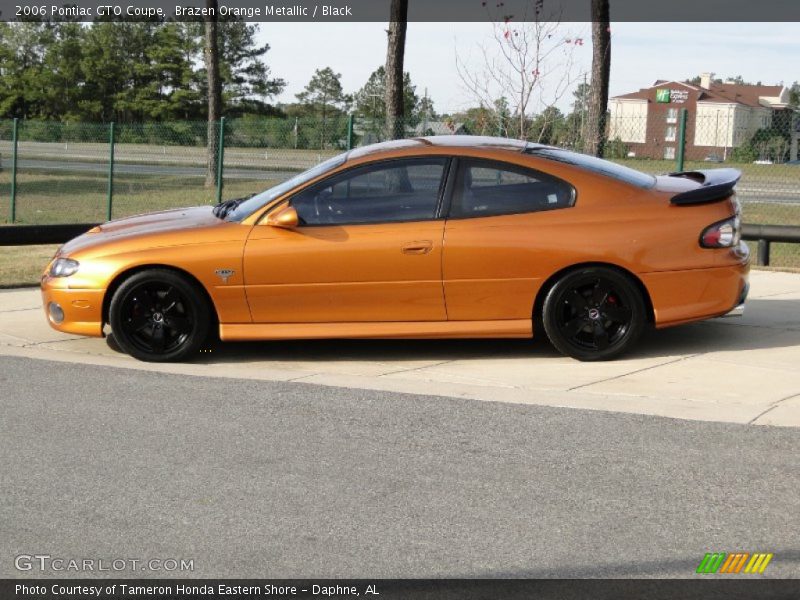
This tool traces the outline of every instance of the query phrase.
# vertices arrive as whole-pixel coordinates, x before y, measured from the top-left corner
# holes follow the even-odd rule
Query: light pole
[[[726,131],[725,146],[723,156],[723,160],[727,161],[728,142],[730,141],[732,145],[731,132],[731,107],[732,106],[728,105],[727,110],[727,120]]]

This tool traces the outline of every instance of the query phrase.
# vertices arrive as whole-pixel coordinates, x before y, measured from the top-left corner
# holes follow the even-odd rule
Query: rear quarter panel
[[[724,267],[742,270],[746,259],[736,250],[709,250],[699,247],[699,238],[704,227],[735,214],[734,199],[705,205],[676,207],[669,203],[669,193],[643,189],[559,163],[523,155],[485,156],[527,166],[553,175],[571,183],[576,189],[576,204],[571,208],[516,215],[449,220],[446,226],[443,271],[449,319],[530,318],[535,298],[548,278],[571,266],[588,263],[604,263],[620,267],[636,275],[648,290],[657,322],[691,319],[693,315],[708,314],[709,295],[714,297],[711,304],[717,307],[735,301],[728,298],[737,293],[732,287],[720,289],[718,276],[710,270]]]

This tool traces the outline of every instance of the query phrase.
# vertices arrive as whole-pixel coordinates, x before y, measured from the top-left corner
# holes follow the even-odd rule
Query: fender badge
[[[215,274],[221,278],[222,282],[226,284],[231,276],[235,274],[235,270],[225,269],[215,269]]]

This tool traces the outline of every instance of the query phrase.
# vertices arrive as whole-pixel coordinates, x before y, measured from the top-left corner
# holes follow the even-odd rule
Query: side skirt
[[[408,322],[362,322],[340,323],[274,323],[252,324],[220,324],[220,338],[224,341],[246,341],[292,339],[357,338],[401,338],[414,339],[437,338],[528,338],[533,335],[531,319],[519,320]]]

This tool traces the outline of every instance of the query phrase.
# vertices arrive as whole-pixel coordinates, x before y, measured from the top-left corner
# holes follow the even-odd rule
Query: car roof
[[[521,153],[530,149],[542,146],[541,144],[536,144],[521,140],[507,138],[486,136],[454,135],[440,135],[387,141],[353,149],[348,155],[347,159],[354,159],[364,157],[373,154],[417,147],[428,147],[432,146],[444,148],[486,148],[507,150]]]

